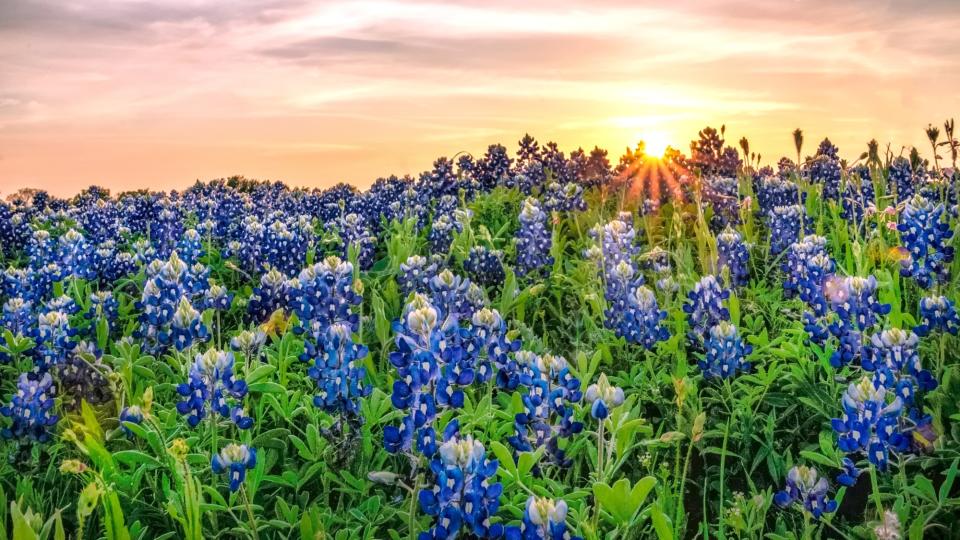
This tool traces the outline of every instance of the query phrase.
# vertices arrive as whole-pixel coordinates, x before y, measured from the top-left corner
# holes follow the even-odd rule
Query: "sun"
[[[665,133],[657,131],[651,131],[640,134],[639,139],[645,143],[645,151],[647,155],[658,157],[662,157],[670,144],[669,138]]]

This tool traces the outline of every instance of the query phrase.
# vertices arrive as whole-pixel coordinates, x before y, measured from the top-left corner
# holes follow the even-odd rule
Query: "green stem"
[[[724,431],[724,436],[722,444],[720,468],[719,499],[719,530],[718,535],[721,540],[725,538],[724,525],[724,499],[725,477],[725,468],[726,452],[728,443],[730,426],[732,414],[728,416]]]
[[[255,540],[259,540],[256,523],[252,509],[252,506],[249,498],[247,494],[245,484],[241,484],[240,492],[242,497],[253,536]]]
[[[878,517],[882,518],[883,514],[883,508],[880,494],[875,466],[871,463],[869,468],[872,490],[872,495],[876,508]]]

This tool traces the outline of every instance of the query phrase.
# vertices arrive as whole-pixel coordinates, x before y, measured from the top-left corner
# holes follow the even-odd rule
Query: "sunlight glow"
[[[647,155],[659,158],[663,156],[665,151],[670,144],[669,138],[662,132],[647,132],[641,135],[640,138],[645,144],[645,151]]]

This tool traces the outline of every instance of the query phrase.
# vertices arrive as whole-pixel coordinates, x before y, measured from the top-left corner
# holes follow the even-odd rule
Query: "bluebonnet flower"
[[[652,290],[644,286],[634,286],[628,295],[622,316],[616,329],[617,335],[625,338],[627,342],[639,344],[649,351],[659,342],[667,340],[670,335],[669,330],[660,323],[667,317],[667,312],[660,309],[656,298]]]
[[[836,479],[839,484],[849,487],[853,487],[856,483],[862,471],[858,469],[855,462],[847,456],[842,459],[842,468]]]
[[[60,237],[57,252],[57,262],[64,271],[64,277],[74,277],[82,279],[90,279],[94,277],[93,256],[93,250],[82,234],[71,228],[68,232]]]
[[[720,231],[729,226],[740,223],[740,216],[739,211],[740,207],[739,186],[736,177],[709,177],[703,180],[702,196],[704,201],[712,206],[713,212],[710,222],[711,230]]]
[[[711,328],[707,342],[705,358],[698,362],[701,371],[705,378],[727,378],[732,377],[743,371],[749,371],[751,366],[745,359],[752,351],[752,346],[743,343],[736,326],[726,321],[721,321]]]
[[[353,333],[359,330],[359,315],[353,311],[362,301],[362,297],[355,289],[352,264],[335,256],[331,256],[318,263],[303,269],[295,280],[290,281],[291,306],[300,321],[294,331],[299,334],[307,333],[309,342],[315,345],[322,340],[330,326],[337,323],[346,323]]]
[[[504,537],[508,540],[583,540],[579,537],[572,536],[566,523],[567,511],[567,504],[561,499],[557,500],[531,495],[526,502],[522,524],[518,527],[506,527]]]
[[[244,330],[231,339],[230,344],[232,349],[243,354],[247,360],[258,358],[266,341],[266,333],[258,329],[256,330]]]
[[[71,327],[67,313],[58,310],[54,310],[37,315],[37,325],[31,331],[31,335],[34,339],[35,347],[32,352],[35,368],[44,373],[55,366],[60,364],[66,360],[68,354],[76,347],[76,343],[72,338],[77,334],[77,330]]]
[[[359,214],[351,213],[344,216],[340,222],[340,233],[343,244],[343,258],[348,260],[351,249],[357,253],[357,264],[362,269],[369,269],[374,263],[376,237],[371,233],[364,220]]]
[[[775,207],[787,207],[798,204],[801,200],[798,195],[798,186],[792,181],[775,176],[760,176],[754,183],[754,188],[757,198],[760,214],[764,216],[769,216]]]
[[[203,297],[203,307],[206,309],[212,309],[218,311],[228,311],[234,297],[234,294],[224,287],[218,284],[211,282]]]
[[[286,306],[290,292],[290,285],[284,274],[275,268],[261,276],[259,286],[255,287],[247,305],[247,311],[253,320],[260,322],[267,320],[275,311]]]
[[[474,282],[486,286],[497,286],[503,283],[506,276],[501,258],[503,254],[498,250],[494,250],[490,249],[485,246],[473,246],[470,251],[468,257],[463,263],[464,269]]]
[[[525,410],[515,416],[515,435],[508,440],[517,452],[533,451],[541,446],[546,449],[546,461],[562,467],[570,466],[570,461],[560,447],[560,440],[569,438],[583,430],[583,424],[575,420],[572,404],[580,402],[583,397],[580,380],[572,375],[565,358],[548,354],[540,356],[526,351],[516,355],[517,361],[524,363],[523,368],[527,375],[521,379],[527,392],[521,397]]]
[[[547,214],[542,210],[538,201],[532,197],[525,200],[519,215],[520,228],[517,234],[517,259],[516,270],[519,277],[544,268],[549,273],[549,268],[553,263],[553,258],[550,254],[552,243],[552,234],[547,228]]]
[[[913,405],[915,391],[932,391],[939,385],[936,380],[928,370],[923,369],[917,349],[919,338],[915,333],[897,328],[890,328],[871,336],[870,346],[865,348],[862,363],[863,370],[875,373],[875,383],[897,391],[898,396],[908,405]]]
[[[776,256],[782,253],[800,238],[804,225],[805,216],[803,207],[796,205],[774,207],[769,215],[770,239],[770,254]]]
[[[841,418],[832,419],[831,424],[838,437],[838,445],[841,451],[850,454],[864,451],[869,461],[882,470],[886,469],[891,451],[901,452],[909,449],[909,441],[900,430],[900,421],[903,408],[903,400],[893,392],[889,392],[884,386],[877,386],[870,377],[864,376],[859,382],[851,383],[845,392],[842,401],[843,414]]]
[[[127,435],[133,434],[131,430],[124,424],[129,423],[139,425],[143,422],[145,415],[143,409],[137,405],[133,405],[123,408],[119,417],[122,431]]]
[[[708,330],[720,322],[729,320],[730,314],[724,303],[729,297],[730,291],[722,286],[714,275],[705,275],[701,279],[688,294],[688,303],[683,304],[683,310],[687,315],[690,330],[688,335],[696,343],[703,343],[707,336]]]
[[[367,347],[353,342],[351,327],[344,323],[336,323],[329,327],[323,340],[315,346],[311,343],[308,348],[312,350],[313,365],[308,369],[308,374],[316,382],[319,393],[313,398],[314,405],[327,412],[340,414],[359,422],[363,420],[360,411],[360,398],[369,394],[370,388],[362,386],[365,370],[360,363],[367,355]]]
[[[837,153],[837,148],[827,139],[823,139],[814,158],[808,162],[807,171],[811,182],[820,185],[822,189],[822,198],[833,201],[839,200],[842,171]]]
[[[899,203],[910,199],[914,194],[916,190],[917,179],[909,159],[902,156],[893,159],[888,168],[888,193],[893,193],[896,197],[896,202]]]
[[[508,337],[505,322],[496,310],[484,307],[473,313],[471,320],[472,325],[469,334],[464,343],[465,353],[475,358],[475,368],[478,382],[485,382],[493,376],[493,366],[499,369],[509,363],[509,354],[519,351],[521,340],[513,340]]]
[[[177,393],[185,399],[177,403],[176,407],[179,414],[186,416],[190,426],[195,427],[208,416],[208,407],[224,418],[229,418],[241,429],[247,429],[253,426],[253,420],[245,415],[242,406],[230,402],[228,398],[239,402],[247,395],[247,386],[244,381],[236,379],[234,373],[234,357],[232,353],[211,349],[203,353],[198,353],[190,367],[188,381],[177,386]]]
[[[590,414],[594,418],[602,421],[608,417],[611,410],[621,405],[624,401],[625,396],[623,390],[610,384],[605,374],[601,373],[597,382],[589,386],[584,397],[586,401],[591,404]]]
[[[875,191],[869,167],[865,165],[859,165],[852,168],[849,172],[842,200],[843,211],[841,216],[848,220],[853,219],[858,223],[862,223],[870,207],[875,205]]]
[[[444,431],[444,441],[430,462],[430,468],[433,478],[433,485],[420,490],[418,495],[420,506],[424,513],[434,518],[433,527],[419,535],[419,540],[438,540],[470,535],[480,538],[500,538],[503,534],[503,524],[489,522],[499,509],[499,499],[503,489],[501,483],[493,481],[499,464],[496,460],[487,460],[484,446],[470,436],[461,436],[457,420],[452,420]]]
[[[38,268],[55,260],[57,247],[54,239],[49,231],[41,229],[33,232],[27,249],[30,265],[33,268]]]
[[[922,337],[936,331],[944,332],[956,335],[960,329],[960,317],[952,301],[941,295],[932,295],[921,299],[919,305],[921,323],[914,328],[915,333]]]
[[[26,372],[18,377],[17,389],[9,405],[0,407],[0,415],[7,417],[12,421],[11,425],[0,430],[0,436],[7,439],[19,439],[24,438],[42,443],[50,440],[51,436],[50,432],[60,418],[54,414],[54,399],[57,392],[50,374],[46,373],[39,377],[31,377]]]
[[[790,243],[785,259],[782,264],[782,270],[786,274],[783,283],[785,297],[791,298],[800,294],[804,288],[810,285],[807,281],[809,277],[808,261],[820,255],[827,256],[825,238],[817,235],[808,235],[799,241]]]
[[[810,514],[816,519],[820,519],[825,513],[834,513],[837,508],[837,502],[828,498],[829,483],[826,478],[820,477],[815,467],[795,466],[788,472],[785,489],[776,493],[774,499],[778,506],[785,508],[799,502],[804,510]]]
[[[418,255],[412,255],[404,262],[400,264],[400,273],[397,278],[402,294],[407,295],[413,292],[425,293],[429,291],[430,281],[438,274],[438,264],[425,257]]]
[[[453,232],[458,229],[453,218],[448,214],[441,214],[432,221],[431,228],[428,238],[432,253],[445,254],[449,252],[453,239]]]
[[[749,253],[741,234],[729,227],[716,237],[717,239],[718,256],[717,267],[718,273],[724,268],[728,269],[732,287],[743,287],[749,282]]]
[[[159,342],[165,344],[173,344],[178,351],[182,351],[193,345],[195,341],[202,342],[208,338],[208,329],[201,319],[200,314],[192,305],[185,296],[180,298],[176,311],[171,316],[169,330],[161,330],[158,335]]]
[[[482,290],[468,279],[463,278],[448,270],[443,270],[431,280],[429,293],[433,304],[445,315],[458,320],[468,319],[473,316],[474,312],[483,305]],[[481,297],[477,298],[478,293]]]
[[[177,251],[182,260],[189,265],[197,263],[204,254],[201,235],[194,229],[187,229],[180,239],[177,246]]]
[[[15,336],[19,335],[24,336],[28,335],[33,324],[34,317],[32,303],[20,297],[13,297],[4,303],[1,322],[3,327],[8,330]]]
[[[90,294],[89,298],[90,302],[90,307],[83,315],[85,319],[95,321],[91,328],[94,329],[96,325],[96,321],[102,320],[106,323],[108,331],[116,321],[118,317],[119,304],[111,291],[100,291]]]
[[[828,280],[824,288],[824,294],[836,314],[828,326],[830,333],[839,340],[839,347],[832,355],[830,361],[833,366],[838,368],[862,357],[863,351],[863,332],[871,328],[878,323],[878,316],[888,314],[891,309],[891,305],[880,303],[876,298],[877,281],[872,275],[865,278],[856,276],[842,278],[836,277]]]
[[[252,469],[256,466],[257,458],[256,450],[246,445],[239,445],[234,443],[230,443],[221,450],[219,454],[213,456],[211,463],[212,471],[216,474],[228,473],[229,477],[229,488],[231,492],[236,492],[240,488],[244,481],[246,476],[246,471]]]
[[[907,202],[902,214],[902,221],[897,227],[901,234],[901,238],[910,255],[901,260],[901,275],[914,278],[922,288],[929,288],[935,283],[943,283],[949,279],[949,265],[954,259],[954,249],[950,244],[953,233],[948,220],[943,220],[945,209],[943,204],[935,204],[919,196],[915,196]]]
[[[513,160],[508,155],[506,148],[502,145],[498,144],[494,144],[489,146],[485,155],[478,161],[476,166],[475,177],[484,191],[489,191],[498,185],[506,181],[510,178],[510,173]]]
[[[544,208],[549,212],[560,212],[583,211],[587,208],[586,202],[583,197],[583,187],[574,183],[562,183],[554,181],[547,184],[543,197]]]
[[[390,362],[397,370],[398,377],[394,382],[391,400],[395,408],[406,412],[400,427],[388,426],[384,429],[384,443],[388,452],[394,453],[411,450],[414,434],[418,441],[417,450],[428,456],[435,452],[436,435],[433,427],[439,408],[460,408],[464,402],[463,388],[474,381],[476,373],[471,357],[465,353],[463,345],[470,330],[459,328],[457,316],[450,314],[445,316],[424,296],[415,294],[411,302],[406,306],[402,319],[394,322],[397,350],[390,353]]]

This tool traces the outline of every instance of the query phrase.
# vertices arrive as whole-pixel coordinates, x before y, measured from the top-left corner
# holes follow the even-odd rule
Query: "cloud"
[[[869,137],[896,138],[898,145],[923,143],[922,127],[957,110],[960,100],[952,89],[960,82],[960,38],[953,30],[960,21],[960,2],[937,0],[918,4],[888,1],[675,0],[671,2],[600,0],[509,2],[505,0],[420,1],[362,0],[358,1],[248,0],[226,3],[203,0],[13,1],[0,3],[0,147],[5,148],[0,177],[24,184],[58,185],[66,178],[81,182],[110,180],[123,185],[238,172],[286,177],[317,184],[344,179],[363,184],[377,176],[425,169],[436,155],[482,150],[490,142],[510,142],[526,132],[570,146],[631,147],[646,129],[667,133],[681,148],[703,125],[727,123],[732,139],[745,134],[766,157],[789,152],[793,127],[828,135],[853,154]]]

